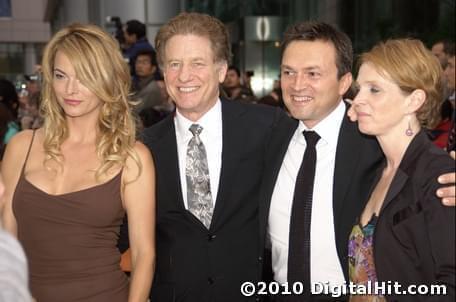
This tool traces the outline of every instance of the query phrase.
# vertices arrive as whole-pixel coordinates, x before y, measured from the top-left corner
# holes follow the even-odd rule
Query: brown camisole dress
[[[124,302],[128,300],[128,279],[119,267],[120,255],[116,245],[124,213],[121,200],[121,172],[106,183],[71,193],[56,195],[51,195],[37,188],[26,179],[24,171],[33,141],[33,137],[26,158],[13,198],[13,211],[17,222],[18,238],[22,244],[28,259],[30,275],[30,286],[33,297],[39,302],[66,302],[75,301],[98,302]]]

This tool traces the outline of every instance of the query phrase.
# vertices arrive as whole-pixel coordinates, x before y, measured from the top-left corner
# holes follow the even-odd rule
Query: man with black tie
[[[342,100],[352,81],[351,74],[353,55],[351,42],[347,35],[324,23],[318,22],[303,22],[290,27],[285,33],[282,45],[281,84],[285,103],[295,121],[284,120],[274,129],[266,159],[267,163],[260,196],[260,249],[265,243],[270,254],[273,279],[279,283],[303,282],[304,295],[279,295],[273,298],[277,301],[345,301],[347,297],[332,297],[328,295],[311,295],[311,284],[319,283],[335,287],[343,285],[348,278],[348,264],[347,255],[349,234],[354,223],[364,207],[376,172],[382,160],[383,156],[375,139],[361,134],[356,123],[351,122],[347,116],[348,105]],[[454,196],[454,186],[447,191],[448,196]],[[445,176],[454,184],[454,174]]]
[[[159,62],[168,92],[176,104],[175,114],[144,131],[144,142],[152,151],[157,171],[157,198],[156,271],[151,293],[151,302],[166,302],[179,301],[192,302],[247,301],[240,293],[241,282],[259,280],[258,255],[258,216],[259,190],[267,144],[274,125],[278,119],[287,118],[282,111],[259,106],[229,102],[219,98],[219,84],[223,82],[231,54],[227,30],[220,21],[207,15],[195,13],[184,13],[172,19],[159,30],[155,43]]]

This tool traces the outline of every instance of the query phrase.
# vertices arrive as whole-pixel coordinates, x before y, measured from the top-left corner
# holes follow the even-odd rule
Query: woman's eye
[[[375,87],[370,87],[370,92],[373,93],[377,93],[381,91],[377,88]]]

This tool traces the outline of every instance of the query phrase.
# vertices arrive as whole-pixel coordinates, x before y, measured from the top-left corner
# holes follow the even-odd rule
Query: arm
[[[132,270],[129,297],[129,302],[143,302],[147,301],[155,268],[155,170],[151,154],[143,144],[138,142],[135,146],[135,150],[139,157],[142,167],[141,173],[138,178],[138,168],[135,162],[132,158],[127,159],[126,166],[124,170],[123,179],[124,186],[123,195],[124,205],[127,211],[131,256]]]
[[[456,253],[454,241],[455,235],[455,213],[454,209],[449,209],[441,204],[439,198],[435,196],[435,192],[439,185],[435,179],[435,172],[433,177],[428,182],[424,188],[423,200],[424,214],[426,226],[427,236],[430,242],[429,246],[430,248],[435,267],[434,272],[435,272],[434,279],[431,284],[442,284],[446,286],[447,290],[447,296],[429,296],[426,301],[449,301],[450,297],[454,297],[455,293],[455,276],[456,272],[455,253]]]
[[[4,190],[3,178],[2,180],[1,172],[0,175],[0,201],[3,196]]]
[[[3,196],[0,200],[0,208],[1,218],[0,220],[3,224],[4,228],[15,236],[17,236],[17,226],[12,207],[12,201],[16,186],[20,176],[23,163],[24,163],[27,151],[32,135],[32,131],[22,131],[13,137],[8,144],[3,159],[1,169],[5,188]]]
[[[442,199],[442,203],[447,206],[455,206],[456,201],[455,200],[455,191],[456,173],[452,171],[452,173],[443,174],[438,177],[438,180],[440,184],[447,185],[452,184],[452,186],[440,187],[437,191],[437,196],[441,198]],[[454,150],[450,154],[454,160],[456,154]]]

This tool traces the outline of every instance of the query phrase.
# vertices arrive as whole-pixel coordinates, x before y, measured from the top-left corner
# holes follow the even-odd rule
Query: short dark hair
[[[239,78],[241,76],[240,71],[236,66],[232,65],[230,66],[229,66],[227,70],[229,71],[231,70],[235,71],[235,72]]]
[[[0,79],[0,103],[2,103],[11,111],[13,115],[17,115],[17,111],[18,105],[19,107],[18,97],[15,86],[14,85],[11,81],[4,79]]]
[[[145,37],[146,33],[146,29],[145,24],[137,20],[130,20],[126,22],[126,32],[130,35],[135,34],[137,39],[139,39]]]
[[[145,49],[138,52],[135,58],[135,62],[140,55],[147,56],[150,58],[151,65],[154,66],[158,66],[157,61],[156,55],[155,51],[154,51],[150,49]]]
[[[319,40],[332,43],[334,45],[336,52],[336,63],[338,71],[338,77],[339,79],[344,75],[351,72],[353,63],[353,52],[351,40],[345,33],[326,23],[317,21],[305,21],[289,26],[285,32],[281,47],[282,49],[282,56],[290,43],[296,41],[315,41]]]

